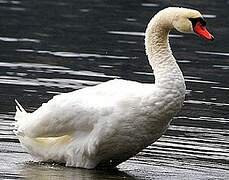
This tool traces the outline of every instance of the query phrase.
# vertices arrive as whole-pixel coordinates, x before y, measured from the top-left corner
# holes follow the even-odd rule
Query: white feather
[[[146,48],[149,61],[153,68],[156,80],[155,84],[147,84],[124,80],[117,79],[106,82],[93,87],[89,87],[76,91],[55,96],[53,99],[43,105],[33,113],[27,113],[17,101],[17,111],[15,116],[17,132],[16,133],[22,145],[28,152],[42,160],[49,160],[63,162],[68,166],[88,168],[94,168],[101,165],[115,166],[129,158],[158,139],[167,128],[171,119],[180,109],[184,101],[185,87],[183,76],[170,50],[167,37],[170,29],[162,29],[167,25],[166,27],[172,26],[172,16],[182,12],[177,8],[168,8],[165,13],[159,13],[151,20],[146,31]],[[184,15],[186,10],[181,10]],[[189,15],[191,10],[187,10]]]

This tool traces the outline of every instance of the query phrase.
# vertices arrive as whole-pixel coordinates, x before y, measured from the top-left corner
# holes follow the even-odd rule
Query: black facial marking
[[[192,24],[194,28],[197,23],[198,22],[200,22],[202,26],[206,26],[206,21],[201,17],[197,17],[199,18],[189,18],[189,19],[192,23]]]

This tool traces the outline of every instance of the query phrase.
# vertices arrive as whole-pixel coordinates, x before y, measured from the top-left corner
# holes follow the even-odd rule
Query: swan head
[[[174,10],[174,15],[172,19],[172,24],[174,28],[180,32],[185,33],[193,33],[193,32],[203,38],[209,40],[214,40],[214,38],[208,31],[206,27],[206,22],[200,12],[196,10],[184,8],[175,8],[172,7],[170,8],[173,12]]]

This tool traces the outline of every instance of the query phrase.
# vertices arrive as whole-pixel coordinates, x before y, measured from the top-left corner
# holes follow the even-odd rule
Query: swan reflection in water
[[[111,180],[118,179],[125,179],[127,180],[132,179],[136,179],[136,178],[122,171],[120,171],[116,168],[112,169],[94,170],[90,170],[79,168],[75,168],[65,167],[65,166],[61,164],[40,162],[34,162],[30,161],[18,166],[20,172],[19,176],[24,177],[28,178],[26,179],[38,180],[42,179],[43,180],[57,179],[66,180],[72,179],[83,180],[97,180],[106,179],[106,180],[113,179]]]

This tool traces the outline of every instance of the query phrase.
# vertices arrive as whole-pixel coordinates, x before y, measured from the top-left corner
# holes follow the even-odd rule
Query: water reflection
[[[25,177],[29,179],[37,180],[44,179],[63,179],[69,180],[67,179],[88,180],[99,180],[104,179],[104,176],[107,180],[112,179],[128,179],[126,180],[132,179],[136,179],[124,172],[117,170],[119,169],[105,170],[91,170],[71,168],[67,168],[63,166],[57,164],[41,163],[29,162],[20,166],[20,175],[21,177]]]

